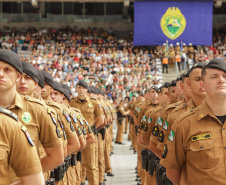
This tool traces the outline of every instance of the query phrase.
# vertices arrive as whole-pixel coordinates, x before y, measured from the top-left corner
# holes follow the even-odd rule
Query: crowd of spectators
[[[126,97],[131,97],[140,93],[154,85],[160,86],[162,82],[162,69],[157,67],[158,57],[161,63],[161,59],[166,53],[165,57],[169,57],[169,51],[172,46],[165,45],[154,47],[133,47],[133,35],[130,33],[121,38],[111,27],[107,30],[100,28],[77,29],[66,26],[58,29],[52,28],[38,28],[30,27],[25,30],[20,31],[15,28],[4,27],[0,34],[0,47],[3,49],[9,49],[19,54],[22,62],[28,62],[34,65],[37,69],[45,70],[51,73],[56,81],[67,84],[71,87],[73,95],[76,96],[75,86],[78,80],[83,79],[93,86],[99,87],[105,91],[112,99],[120,101]],[[192,61],[197,62],[201,61],[204,62],[209,60],[214,57],[224,58],[226,54],[226,50],[225,46],[226,36],[216,30],[213,40],[213,46],[207,47],[195,47],[193,53]],[[184,52],[185,43],[179,43],[181,49],[179,53],[183,63],[183,58],[187,57],[189,60],[189,53]]]

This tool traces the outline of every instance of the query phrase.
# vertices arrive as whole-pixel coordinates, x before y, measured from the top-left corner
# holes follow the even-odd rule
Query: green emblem
[[[144,115],[142,119],[143,122],[146,122],[147,121],[147,117]]]
[[[31,121],[31,116],[29,112],[24,112],[22,116],[22,118],[23,122],[28,123]]]
[[[166,121],[163,127],[163,129],[167,131],[168,129],[169,122],[167,121]]]
[[[163,32],[167,37],[173,40],[177,39],[184,31],[186,26],[186,20],[184,16],[181,12],[179,8],[177,7],[169,7],[164,15],[162,16],[160,25]]]
[[[176,133],[172,130],[171,129],[170,134],[168,138],[171,142],[173,142],[175,134]]]
[[[90,103],[87,105],[90,107],[92,107],[92,104]]]
[[[148,120],[149,125],[152,121],[152,118],[150,116],[148,119]]]
[[[157,124],[160,126],[164,125],[163,124],[163,120],[160,116],[157,120]]]

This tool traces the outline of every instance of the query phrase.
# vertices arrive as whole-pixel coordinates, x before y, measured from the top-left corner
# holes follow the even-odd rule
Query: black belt
[[[94,134],[98,134],[98,129],[94,126],[90,127],[92,128]]]

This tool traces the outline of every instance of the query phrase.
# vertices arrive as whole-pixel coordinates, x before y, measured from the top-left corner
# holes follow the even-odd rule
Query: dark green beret
[[[178,81],[182,81],[182,74],[181,74],[177,77],[176,82]]]
[[[226,62],[225,62],[221,59],[216,59],[216,58],[211,60],[206,64],[205,64],[203,68],[205,69],[209,69],[207,68],[212,69],[218,69],[223,71],[226,72]]]
[[[65,89],[67,89],[69,92],[71,96],[72,94],[71,89],[68,85],[64,84],[62,84],[62,88]]]
[[[6,62],[7,63],[12,66],[19,72],[20,72],[22,75],[23,71],[22,63],[18,55],[14,52],[10,50],[2,49],[0,49],[0,61]]]
[[[54,88],[54,80],[51,74],[46,71],[42,71],[42,73],[44,77],[45,82],[49,84],[50,86]]]
[[[176,80],[172,80],[169,85],[169,87],[175,87],[176,85]]]
[[[79,85],[87,89],[88,91],[89,89],[89,87],[87,83],[83,80],[79,80],[77,83],[77,85]]]
[[[38,73],[36,69],[33,65],[26,62],[22,62],[23,72],[25,73],[32,78],[35,82],[39,82],[38,75]]]
[[[38,85],[43,88],[44,88],[45,83],[43,74],[42,73],[40,70],[36,69],[38,74],[38,78],[39,82],[38,80]]]
[[[65,84],[61,84],[63,91],[64,96],[70,101],[68,102],[71,102],[70,93],[69,91],[70,87]],[[69,89],[68,90],[68,88],[69,88]]]
[[[55,81],[54,80],[54,85],[53,89],[60,92],[64,94],[64,91],[60,83],[59,83]]]

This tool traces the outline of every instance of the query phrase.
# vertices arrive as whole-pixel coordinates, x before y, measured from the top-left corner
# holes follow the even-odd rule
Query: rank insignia
[[[167,145],[168,144],[165,144],[164,149],[162,154],[162,158],[166,158],[167,152],[168,152]]]
[[[159,130],[158,126],[154,126],[156,127],[153,127],[152,133],[154,136],[158,136],[159,132]]]
[[[75,129],[72,123],[70,121],[70,128],[73,133],[75,130]]]
[[[164,139],[164,134],[162,130],[159,134],[158,141],[159,139],[159,142],[163,143]]]
[[[88,132],[91,134],[93,131],[91,127],[89,125],[88,130]]]
[[[143,129],[143,123],[141,122],[139,126],[139,129]]]
[[[86,129],[85,128],[84,126],[83,129],[83,135],[86,135],[87,133]]]
[[[82,135],[83,132],[82,131],[79,125],[77,130],[78,132],[79,137],[81,135]]]
[[[148,129],[148,125],[146,123],[143,128],[143,129],[146,133]]]
[[[58,138],[61,138],[62,137],[62,133],[58,127],[58,125],[56,125],[56,131]]]
[[[23,122],[28,123],[31,121],[31,116],[29,112],[24,112],[22,116],[22,118]]]
[[[27,129],[23,124],[21,127],[21,129],[24,133],[28,141],[31,146],[34,146],[33,140],[32,140],[30,135]]]

